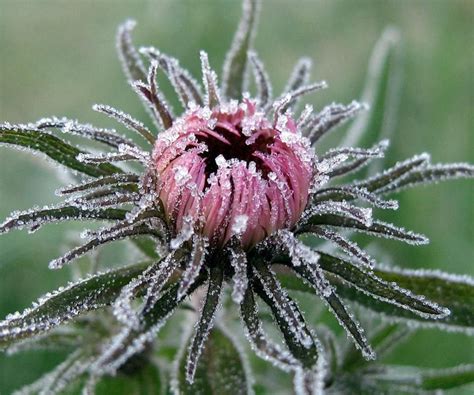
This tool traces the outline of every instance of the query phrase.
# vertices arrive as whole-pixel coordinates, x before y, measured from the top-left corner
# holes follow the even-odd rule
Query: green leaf
[[[474,280],[467,276],[457,276],[444,273],[438,271],[389,269],[376,269],[372,274],[361,271],[349,263],[321,252],[321,257],[319,262],[329,280],[336,288],[337,293],[343,298],[357,303],[371,310],[378,312],[391,319],[404,322],[408,320],[413,324],[449,330],[460,331],[473,335],[474,319]],[[315,292],[293,275],[279,274],[280,281],[288,288],[306,292]],[[444,309],[448,309],[451,313],[447,316]],[[411,291],[407,294],[401,288]],[[424,295],[424,299],[415,295]]]
[[[44,224],[72,220],[85,220],[89,219],[100,220],[123,220],[127,211],[122,209],[116,209],[112,208],[104,209],[84,209],[74,206],[59,206],[59,207],[35,210],[35,209],[17,213],[13,213],[4,223],[0,224],[0,234],[8,232],[14,229],[21,229],[25,227],[36,229]]]
[[[384,365],[379,365],[378,369],[380,373],[371,374],[370,371],[364,375],[365,381],[372,381],[372,385],[378,388],[381,393],[398,394],[413,393],[424,394],[428,393],[433,394],[437,394],[442,390],[451,390],[474,382],[474,365],[460,365],[452,368],[432,369],[421,369],[413,367],[408,367]]]
[[[95,395],[132,395],[151,394],[156,395],[165,394],[165,383],[158,367],[142,357],[142,361],[138,361],[138,366],[130,366],[126,369],[121,370],[116,376],[107,376],[101,379],[96,385],[95,390]]]
[[[453,368],[433,370],[431,371],[426,371],[421,374],[421,380],[420,387],[425,390],[432,390],[441,389],[445,390],[459,387],[460,386],[474,382],[474,365],[461,365]]]
[[[374,47],[369,63],[368,72],[361,100],[371,105],[369,111],[361,115],[349,130],[342,144],[344,146],[371,146],[374,142],[384,139],[389,138],[396,124],[395,120],[398,107],[400,93],[401,61],[400,32],[392,27],[387,27]]]
[[[429,165],[426,167],[416,168],[411,171],[405,176],[401,178],[396,182],[392,183],[381,189],[378,192],[382,194],[392,193],[423,184],[436,183],[436,182],[462,178],[474,178],[474,166],[467,163],[451,163],[449,164],[441,164]]]
[[[116,45],[119,57],[121,61],[123,70],[128,80],[133,81],[137,80],[146,81],[147,79],[147,73],[139,54],[132,42],[131,34],[136,24],[134,20],[128,20],[120,25],[117,32]]]
[[[89,164],[81,162],[76,158],[78,154],[87,152],[82,151],[51,134],[23,126],[17,125],[2,124],[0,127],[0,145],[5,144],[14,146],[27,148],[31,150],[40,152],[62,165],[69,168],[93,177],[98,177],[115,173],[122,171],[120,169],[108,163],[94,164]]]
[[[232,45],[226,57],[223,70],[223,92],[226,99],[241,99],[244,88],[245,80],[245,75],[247,71],[248,63],[248,51],[251,45],[257,20],[257,16],[260,0],[243,0],[243,13],[238,27],[234,37]]]
[[[376,353],[378,359],[380,359],[387,351],[392,349],[397,343],[406,338],[411,331],[407,328],[399,324],[382,324],[369,338],[369,342]],[[362,368],[370,364],[370,362],[365,360],[354,346],[347,349],[341,364],[341,370],[345,372]]]
[[[186,380],[186,352],[183,352],[178,361],[177,384],[180,394],[185,395],[194,395],[198,394],[207,395],[230,395],[249,394],[250,383],[241,353],[236,346],[233,340],[221,329],[215,327],[211,331],[204,348],[196,370],[194,382],[191,386]],[[186,344],[189,345],[191,338]],[[187,345],[183,350],[187,350]]]
[[[318,359],[318,351],[311,333],[307,326],[302,314],[295,303],[281,286],[271,269],[264,264],[260,264],[258,268],[258,277],[254,284],[255,290],[259,296],[268,306],[271,310],[274,317],[289,349],[294,358],[300,361],[305,370],[310,371],[316,366]]]
[[[119,294],[122,287],[139,274],[147,267],[148,263],[142,263],[98,274],[71,284],[52,293],[46,295],[30,308],[21,313],[12,315],[0,323],[0,347],[4,347],[18,340],[30,337],[42,333],[70,320],[79,315],[111,304]]]
[[[417,322],[432,325],[447,325],[452,329],[458,327],[466,329],[472,327],[474,314],[474,288],[472,280],[456,278],[444,274],[419,272],[376,270],[372,273],[368,271],[363,271],[350,263],[329,255],[320,252],[319,264],[325,272],[328,279],[336,288],[336,292],[343,298],[356,302],[370,309],[384,314],[392,318],[417,320]],[[280,279],[287,288],[311,292],[309,287],[294,276],[288,275],[280,275]],[[450,309],[451,314],[446,317],[447,312],[446,308]]]
[[[145,350],[145,348],[156,336],[167,320],[180,303],[202,284],[206,278],[204,274],[199,276],[184,295],[178,296],[179,283],[176,283],[169,287],[156,302],[140,315],[140,324],[138,327],[132,326],[124,326],[120,332],[111,338],[108,346],[104,347],[103,352],[94,363],[94,369],[100,369],[113,374],[131,358]]]
[[[388,282],[396,282],[400,286],[410,290],[416,294],[423,295],[428,299],[433,301],[449,309],[451,313],[446,317],[436,320],[432,320],[426,321],[408,311],[400,312],[400,318],[406,318],[415,321],[420,324],[425,324],[438,327],[442,329],[461,331],[466,331],[471,334],[474,334],[474,281],[471,277],[465,276],[458,276],[437,271],[417,270],[403,270],[399,269],[390,271],[385,269],[383,270],[376,270],[375,274]],[[375,304],[373,308],[375,310],[381,309],[379,305]],[[391,315],[391,310],[384,312],[387,315]]]

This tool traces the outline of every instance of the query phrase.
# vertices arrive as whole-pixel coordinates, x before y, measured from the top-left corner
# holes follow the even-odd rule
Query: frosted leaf
[[[79,123],[77,120],[73,120],[66,118],[48,117],[50,118],[42,118],[32,125],[38,129],[55,128],[59,129],[62,132],[76,135],[97,141],[108,145],[112,147],[116,148],[121,144],[126,144],[133,145],[134,143],[129,139],[117,133],[117,131],[113,129],[98,128],[90,124]]]
[[[420,155],[416,155],[402,162],[398,162],[392,167],[368,179],[353,182],[351,185],[361,188],[365,188],[371,192],[379,193],[379,190],[390,188],[393,185],[397,185],[398,181],[414,169],[420,169],[424,168],[428,165],[430,156],[425,153]]]
[[[47,294],[42,297],[29,308],[20,313],[10,314],[5,320],[0,322],[0,345],[5,345],[13,341],[32,336],[49,330],[62,323],[66,322],[83,313],[103,307],[111,303],[118,295],[124,285],[143,270],[143,264],[131,266],[92,275]]]
[[[121,205],[134,203],[140,201],[140,194],[133,192],[123,191],[112,189],[106,189],[77,197],[73,197],[66,200],[66,204],[79,208],[83,210],[87,210],[110,207],[116,207]]]
[[[275,366],[285,371],[290,371],[299,366],[299,362],[286,350],[282,349],[279,345],[268,340],[264,332],[262,324],[259,318],[257,305],[255,302],[253,293],[251,289],[247,289],[246,293],[241,305],[241,314],[244,324],[245,332],[254,352],[262,359],[270,362]]]
[[[301,130],[310,119],[313,112],[313,106],[308,104],[306,104],[304,109],[301,113],[301,114],[297,121],[297,126],[298,130]]]
[[[369,149],[354,147],[346,147],[331,149],[325,154],[320,158],[323,159],[333,157],[337,155],[344,154],[351,156],[355,158],[364,157],[375,157],[379,158],[383,157],[384,151],[378,146],[386,146],[387,144],[385,140],[373,148]]]
[[[385,151],[388,147],[389,143],[388,140],[383,140],[369,149],[372,151],[379,151],[381,155],[377,156],[369,156],[357,158],[348,163],[338,166],[331,170],[328,174],[331,178],[339,176],[343,176],[359,170],[370,163],[374,159],[378,157],[383,157]]]
[[[37,230],[42,226],[49,223],[55,223],[63,221],[76,220],[88,220],[92,219],[105,220],[112,220],[123,219],[125,214],[123,210],[107,209],[103,210],[97,209],[83,209],[65,204],[60,204],[56,206],[45,206],[41,208],[34,208],[24,211],[16,211],[10,214],[4,222],[0,226],[0,234],[8,232],[15,229],[20,229],[27,228],[31,230]]]
[[[210,331],[214,325],[215,316],[218,309],[219,309],[222,290],[223,273],[220,268],[214,267],[211,270],[208,288],[205,301],[200,311],[199,319],[195,327],[195,331],[189,347],[186,362],[186,381],[191,384],[193,383],[198,361],[202,353],[205,343]]]
[[[320,366],[323,364],[319,362],[319,366],[312,369],[306,369],[301,367],[296,370],[293,383],[294,389],[296,395],[315,395],[324,393],[324,386],[325,384],[323,378],[324,366]],[[324,360],[321,355],[320,360]]]
[[[261,108],[266,108],[271,100],[272,96],[272,87],[271,83],[264,66],[255,51],[249,51],[248,56],[252,64],[256,83],[258,91],[258,98]]]
[[[135,330],[130,327],[125,327],[104,346],[102,353],[92,365],[91,371],[99,370],[109,374],[114,374],[128,359],[142,351],[155,339],[156,335],[166,322],[183,299],[177,297],[178,284],[175,284],[166,291],[149,311],[142,315],[142,324],[139,330]],[[191,290],[192,291],[203,282],[201,281],[194,285]]]
[[[152,47],[145,48],[141,48],[140,51],[151,59],[157,61],[159,66],[167,76],[178,95],[184,107],[187,108],[192,102],[200,106],[204,105],[200,86],[190,73],[179,65],[178,59],[172,57],[161,53],[156,49]]]
[[[178,297],[182,297],[187,294],[189,288],[194,282],[202,268],[206,258],[208,245],[208,240],[196,235],[192,237],[193,245],[189,259],[185,270],[180,281],[180,286],[178,292]]]
[[[76,159],[78,154],[86,154],[84,152],[51,134],[51,133],[35,129],[27,125],[13,125],[8,123],[0,124],[0,145],[4,144],[19,149],[35,153],[39,152],[45,155],[54,161],[70,169],[95,177],[112,174],[121,170],[109,164],[94,165],[90,165],[82,163]]]
[[[234,238],[230,243],[227,249],[230,259],[230,263],[233,269],[234,269],[233,282],[232,298],[235,303],[241,303],[242,301],[248,286],[247,270],[248,264],[247,260],[247,256],[245,252],[240,246],[238,241]]]
[[[79,153],[76,157],[79,162],[90,164],[95,164],[115,162],[128,161],[141,160],[133,155],[126,153],[119,153],[111,152],[113,153],[89,154],[83,153]]]
[[[292,334],[304,347],[309,348],[313,345],[313,340],[311,335],[307,330],[304,322],[301,318],[294,302],[290,300],[288,295],[277,280],[273,271],[269,268],[259,269],[253,268],[254,273],[261,284],[265,294],[272,303],[271,307],[277,309],[281,318],[286,322],[289,330]]]
[[[140,314],[132,308],[132,301],[141,290],[142,292],[145,287],[147,290],[141,310],[142,313],[146,313],[153,307],[160,296],[161,291],[170,277],[179,262],[173,254],[169,254],[162,260],[151,265],[142,273],[123,288],[119,296],[116,300],[113,307],[113,314],[122,324],[138,329],[140,325]]]
[[[132,224],[128,227],[125,227],[107,236],[99,236],[82,245],[71,250],[61,257],[52,260],[49,264],[49,269],[57,269],[61,268],[66,264],[68,264],[79,257],[93,250],[97,247],[110,242],[116,241],[134,236],[148,234],[152,233],[145,227]]]
[[[321,159],[317,161],[315,166],[318,173],[321,174],[330,174],[332,170],[338,166],[341,163],[347,160],[348,159],[348,155],[344,153],[341,153],[330,157],[322,158]]]
[[[137,184],[140,180],[140,177],[138,175],[129,173],[119,173],[117,174],[92,179],[88,179],[81,183],[77,184],[73,184],[59,189],[56,194],[60,196],[68,194],[80,192],[88,190],[100,188],[109,185]]]
[[[284,97],[290,97],[281,108],[281,111],[285,111],[295,103],[297,99],[312,92],[327,88],[328,86],[325,80],[320,82],[304,85],[298,88],[287,93]]]
[[[468,163],[451,163],[449,164],[441,164],[429,165],[425,167],[416,168],[407,173],[402,177],[400,177],[397,181],[377,190],[379,194],[393,193],[407,188],[416,186],[420,184],[425,184],[434,183],[447,180],[463,178],[474,178],[474,166]]]
[[[180,246],[191,238],[194,232],[194,221],[193,217],[187,216],[188,217],[183,217],[183,224],[181,229],[179,233],[170,242],[170,248],[172,249],[176,249],[180,247]]]
[[[292,232],[285,230],[279,230],[273,238],[279,247],[284,249],[288,254],[291,260],[291,263],[295,266],[299,266],[304,261],[314,265],[318,263],[319,255],[301,242],[294,236]]]
[[[148,76],[148,84],[141,81],[137,81],[133,82],[132,87],[139,96],[148,112],[150,113],[151,117],[157,128],[166,130],[173,125],[173,119],[171,109],[164,98],[158,90],[156,83],[156,72],[157,64],[155,63],[151,65]]]
[[[372,213],[372,209],[358,207],[344,201],[339,202],[335,201],[324,201],[310,206],[304,212],[300,221],[300,224],[304,224],[311,221],[311,217],[326,214],[334,214],[343,216],[360,222],[368,227],[373,223]]]
[[[311,285],[329,307],[341,325],[346,331],[349,336],[354,342],[355,346],[361,351],[366,359],[374,359],[375,355],[368,342],[363,329],[348,309],[341,300],[334,290],[328,283],[320,267],[316,267],[313,265],[306,264],[296,269],[299,274]]]
[[[288,81],[285,86],[282,96],[287,93],[294,91],[298,89],[302,86],[307,84],[309,80],[311,71],[312,63],[311,59],[304,57],[299,59],[292,71]],[[295,105],[298,99],[293,103]]]
[[[247,62],[248,50],[252,45],[255,29],[257,23],[260,4],[260,0],[244,0],[242,3],[242,16],[232,42],[230,49],[227,53],[225,59],[222,72],[222,91],[225,99],[236,99],[240,100],[242,93],[246,90],[248,67]]]
[[[329,225],[329,226],[346,228],[355,231],[366,233],[375,236],[398,240],[413,245],[421,245],[429,243],[429,239],[425,236],[388,223],[377,220],[373,220],[370,226],[365,225],[358,220],[337,215],[325,215],[323,221],[321,221],[321,225]],[[300,233],[311,231],[313,224],[304,225],[297,231]]]
[[[446,317],[450,314],[449,309],[442,307],[422,296],[416,295],[411,291],[398,286],[393,280],[394,276],[389,276],[388,282],[382,279],[383,272],[376,270],[377,275],[373,273],[359,268],[350,262],[340,259],[324,253],[320,252],[320,267],[325,271],[336,275],[344,280],[345,284],[376,300],[396,306],[413,313],[417,316],[430,320],[438,320]],[[407,286],[413,287],[416,283],[411,284],[407,282]],[[426,290],[420,289],[419,293],[426,292]],[[396,280],[403,281],[403,277]],[[356,295],[355,300],[360,302]],[[377,304],[372,299],[372,303]]]
[[[350,241],[346,239],[338,233],[325,228],[321,226],[315,226],[311,228],[311,232],[317,236],[334,243],[342,249],[346,253],[352,258],[354,258],[361,262],[367,267],[372,269],[375,264],[375,260],[371,257],[355,243]]]
[[[345,200],[351,198],[364,200],[372,204],[373,206],[384,209],[390,209],[394,210],[398,209],[398,202],[395,200],[385,200],[379,197],[377,194],[369,192],[368,189],[348,186],[342,186],[340,187],[336,187],[321,189],[316,192],[313,199],[317,201]]]
[[[322,111],[316,115],[308,125],[305,134],[310,140],[312,145],[316,144],[322,137],[344,122],[358,114],[361,111],[367,108],[367,105],[353,100],[348,106],[334,103],[324,107]]]
[[[116,42],[117,48],[120,61],[121,61],[123,70],[126,76],[129,81],[140,80],[146,81],[146,70],[140,57],[132,42],[131,33],[137,23],[132,20],[128,20],[118,27]]]
[[[97,104],[93,106],[93,110],[102,113],[119,122],[122,124],[128,129],[137,133],[150,143],[152,146],[155,141],[155,137],[148,129],[148,128],[139,121],[135,119],[128,114],[107,105]]]
[[[210,67],[207,53],[201,50],[200,54],[203,82],[205,89],[206,93],[205,98],[205,103],[207,107],[212,108],[217,105],[219,105],[221,101],[219,93],[219,89],[217,81],[217,76],[215,72]]]

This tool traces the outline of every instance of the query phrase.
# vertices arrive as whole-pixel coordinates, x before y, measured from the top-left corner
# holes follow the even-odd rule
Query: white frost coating
[[[182,186],[188,182],[192,178],[190,174],[189,173],[187,168],[183,166],[176,166],[173,168],[174,174],[174,179],[177,185],[178,186]]]
[[[301,114],[296,123],[297,125],[298,130],[300,131],[310,119],[311,116],[313,112],[313,106],[308,104],[306,104],[304,109],[301,113]]]
[[[222,154],[220,154],[215,158],[215,162],[218,167],[220,168],[224,168],[228,166],[229,164],[228,162]]]
[[[217,105],[221,102],[218,85],[216,73],[210,67],[208,58],[208,54],[204,51],[200,51],[201,68],[202,68],[203,83],[206,91],[205,98],[205,102],[207,106],[211,108]]]
[[[292,91],[308,83],[312,66],[312,60],[307,57],[303,57],[298,60],[293,69],[283,91],[283,95]]]
[[[266,108],[271,100],[272,96],[272,87],[270,79],[267,73],[263,64],[259,58],[256,52],[250,50],[248,54],[250,60],[252,63],[255,79],[258,91],[257,97],[261,108]]]
[[[373,224],[372,212],[372,208],[363,208],[349,204],[345,201],[338,202],[336,201],[325,201],[308,207],[303,214],[300,223],[306,223],[312,216],[322,214],[339,214],[360,222],[369,228]]]
[[[313,339],[311,335],[308,331],[304,322],[300,318],[299,312],[294,301],[290,302],[287,292],[282,288],[280,283],[276,280],[275,273],[269,268],[267,268],[268,274],[263,276],[258,270],[254,268],[254,273],[262,285],[263,289],[267,296],[279,311],[280,317],[286,321],[289,329],[295,337],[304,347],[309,348],[313,345]]]
[[[178,297],[181,298],[187,295],[189,289],[193,284],[198,276],[205,262],[205,260],[209,243],[207,239],[196,235],[194,235],[192,239],[193,241],[193,245],[191,253],[185,270],[181,277],[180,284],[178,291]]]
[[[237,236],[241,235],[246,231],[249,218],[247,215],[243,214],[241,215],[237,215],[235,218],[231,228],[232,232],[232,234]]]
[[[342,249],[349,257],[354,258],[359,261],[363,263],[367,268],[373,269],[375,264],[375,260],[371,257],[362,249],[355,243],[345,238],[338,233],[330,230],[323,226],[320,226],[312,228],[311,232],[319,237],[334,243]]]
[[[234,270],[233,281],[232,299],[235,303],[240,304],[243,299],[248,286],[247,267],[248,263],[246,253],[237,245],[233,245],[228,248],[228,252],[230,256],[230,263]]]
[[[194,232],[194,222],[193,217],[187,216],[183,218],[183,225],[181,230],[177,235],[177,236],[170,241],[170,248],[173,250],[179,248],[180,246],[191,238]]]
[[[130,130],[137,133],[151,144],[154,144],[155,138],[149,129],[142,123],[134,118],[130,115],[126,113],[107,105],[96,104],[92,106],[93,110],[104,114],[120,123]]]

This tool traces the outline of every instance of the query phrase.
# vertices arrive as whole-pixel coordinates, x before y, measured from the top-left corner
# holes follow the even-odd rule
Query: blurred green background
[[[399,27],[403,38],[403,83],[398,122],[389,157],[400,159],[425,151],[430,152],[434,161],[474,161],[474,2],[470,0],[379,1],[371,0],[301,1],[265,0],[255,46],[269,70],[277,93],[281,89],[295,61],[303,54],[315,59],[313,78],[327,80],[331,88],[310,98],[317,108],[331,101],[347,102],[360,96],[370,52],[384,26],[391,24]],[[118,24],[130,16],[139,22],[134,38],[137,45],[153,45],[176,57],[197,76],[199,66],[198,51],[205,48],[210,54],[211,64],[219,70],[240,14],[240,2],[227,0],[199,1],[29,0],[0,0],[0,121],[27,122],[51,115],[63,115],[104,126],[115,126],[89,109],[93,103],[106,103],[125,110],[141,119],[146,119],[144,112],[123,78],[115,53],[115,31]],[[472,243],[474,239],[473,187],[464,180],[401,193],[401,210],[389,216],[395,223],[428,235],[432,241],[430,245],[417,248],[390,242],[377,243],[389,253],[391,262],[401,267],[441,269],[455,273],[474,274]],[[32,235],[20,231],[0,237],[0,315],[23,309],[44,292],[58,287],[69,278],[68,269],[54,272],[47,269],[47,262],[62,252],[71,239],[71,232],[78,232],[83,226],[67,224],[48,227]],[[54,190],[67,182],[67,178],[41,158],[1,147],[0,152],[0,218],[12,211],[55,202]],[[393,355],[391,362],[432,367],[443,367],[474,360],[474,340],[464,335],[441,333],[434,330],[422,330]],[[0,394],[6,394],[37,377],[60,360],[62,354],[54,352],[33,352],[10,356],[0,355]],[[116,258],[122,263],[130,259],[122,245],[123,257]],[[333,137],[334,142],[341,136],[342,129]]]

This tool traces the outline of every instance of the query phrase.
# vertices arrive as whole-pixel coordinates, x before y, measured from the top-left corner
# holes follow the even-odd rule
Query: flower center
[[[248,143],[248,137],[243,134],[241,125],[235,125],[234,131],[230,131],[227,126],[217,126],[212,130],[214,134],[207,134],[206,136],[198,135],[197,139],[199,143],[203,143],[207,146],[208,150],[200,155],[206,159],[206,173],[208,176],[218,171],[218,164],[221,157],[227,160],[236,159],[247,163],[254,162],[264,178],[266,179],[270,170],[263,160],[257,153],[262,153],[266,155],[270,153],[270,147],[274,141],[274,136],[270,133],[259,135],[253,143]],[[219,139],[215,137],[214,133],[218,135]]]

